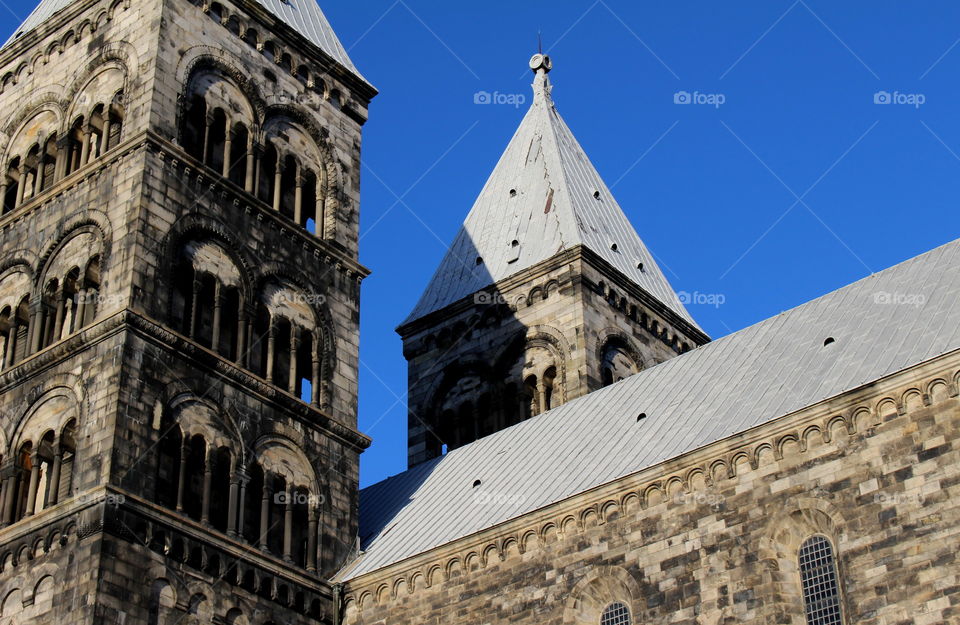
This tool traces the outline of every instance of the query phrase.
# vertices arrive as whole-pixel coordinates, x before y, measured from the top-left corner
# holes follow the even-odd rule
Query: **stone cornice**
[[[26,201],[9,214],[0,218],[0,230],[5,230],[19,221],[39,210],[58,200],[68,192],[92,179],[99,177],[105,170],[134,153],[144,146],[146,142],[146,133],[141,132],[133,136],[117,146],[111,149],[102,156],[81,167],[76,171],[58,180],[54,185]]]
[[[207,527],[187,517],[155,504],[134,494],[113,486],[105,488],[107,492],[120,496],[115,499],[123,502],[117,507],[133,511],[137,515],[154,522],[175,528],[188,536],[192,536],[227,553],[233,560],[251,562],[273,575],[286,578],[329,597],[332,595],[331,584],[327,581],[313,575],[308,574],[305,570],[287,563],[280,558],[263,552],[248,543],[242,542]],[[134,534],[132,528],[108,524],[107,529],[121,537],[130,537]]]
[[[170,349],[180,357],[189,358],[192,365],[204,368],[235,383],[238,389],[255,394],[259,400],[272,402],[287,415],[295,418],[311,429],[318,430],[359,452],[370,446],[371,439],[340,422],[326,413],[252,374],[218,354],[179,334],[170,330],[157,321],[133,311],[126,311],[124,322],[140,336],[163,348]]]
[[[42,350],[0,373],[0,393],[6,392],[58,364],[128,328],[134,331],[140,337],[190,360],[191,364],[232,381],[242,391],[255,394],[259,400],[273,403],[275,407],[312,429],[322,432],[358,452],[369,447],[372,440],[327,414],[253,375],[226,359],[179,334],[165,328],[161,323],[129,310],[121,310]]]
[[[755,470],[771,455],[778,461],[791,454],[806,454],[810,440],[818,436],[824,445],[832,445],[842,450],[873,434],[874,430],[890,419],[933,404],[934,389],[940,389],[949,401],[957,397],[960,380],[960,353],[958,349],[842,393],[655,465],[403,560],[346,581],[347,601],[354,601],[361,606],[367,597],[382,596],[395,597],[398,587],[412,593],[447,579],[449,566],[462,566],[473,557],[481,568],[540,545],[551,531],[560,535],[580,532],[591,523],[603,524],[625,511],[634,511],[659,504],[672,495],[689,494],[697,489],[692,483],[701,483],[706,490],[725,479],[738,479],[737,466],[746,462]],[[837,432],[845,434],[841,441],[833,440]]]
[[[277,213],[260,200],[244,190],[231,181],[217,174],[183,151],[181,147],[158,133],[151,130],[145,133],[149,149],[160,158],[164,165],[178,172],[182,179],[201,186],[206,185],[212,191],[211,196],[230,204],[235,208],[255,217],[259,221],[268,221],[283,237],[298,240],[304,250],[312,251],[312,255],[317,259],[322,259],[328,264],[334,264],[350,278],[360,282],[372,272],[338,247],[309,233]]]

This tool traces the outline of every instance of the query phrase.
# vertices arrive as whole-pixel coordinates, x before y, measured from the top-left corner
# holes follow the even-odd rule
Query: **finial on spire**
[[[549,73],[552,68],[552,62],[550,56],[539,53],[533,56],[530,61],[529,66],[534,73],[539,73],[541,69],[545,73]]]

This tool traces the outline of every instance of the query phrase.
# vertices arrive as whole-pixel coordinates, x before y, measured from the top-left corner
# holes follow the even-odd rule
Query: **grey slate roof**
[[[554,106],[549,79],[542,69],[533,81],[534,98],[531,106],[486,183],[446,255],[405,323],[442,308],[579,244],[589,248],[685,320],[696,326],[609,190]],[[520,244],[519,259],[509,262],[515,253],[510,243],[515,240]],[[477,265],[477,257],[483,258],[483,264]]]
[[[960,348],[960,244],[960,239],[656,366],[362,490],[360,496],[360,529],[363,554],[341,572],[339,578],[351,579],[633,473],[925,361]],[[883,303],[885,295],[918,295],[925,301],[920,305]],[[495,503],[475,504],[476,496],[502,495]],[[825,347],[827,336],[836,341]],[[648,417],[636,421],[642,411]]]
[[[358,76],[362,77],[350,59],[348,55],[319,6],[315,0],[256,0],[265,8],[317,46],[335,60]],[[56,13],[75,3],[77,0],[42,0],[4,45],[4,47],[18,37],[37,27]]]

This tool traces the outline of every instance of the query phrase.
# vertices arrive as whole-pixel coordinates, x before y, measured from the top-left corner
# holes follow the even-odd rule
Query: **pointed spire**
[[[694,328],[699,329],[557,110],[551,95],[551,85],[548,75],[552,68],[551,57],[538,53],[531,58],[529,67],[535,73],[533,102],[472,208],[453,243],[405,324],[438,310],[579,245],[588,249]]]

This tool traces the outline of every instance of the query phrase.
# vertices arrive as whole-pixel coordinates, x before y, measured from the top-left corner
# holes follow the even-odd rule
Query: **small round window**
[[[628,607],[623,602],[614,602],[606,607],[600,619],[600,625],[631,625],[631,620]]]

